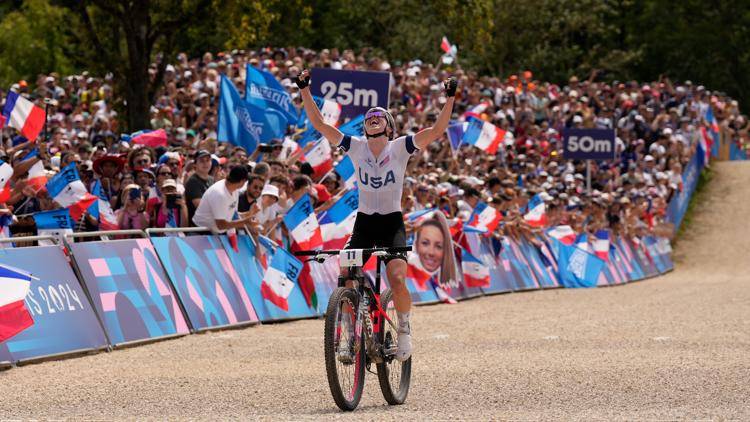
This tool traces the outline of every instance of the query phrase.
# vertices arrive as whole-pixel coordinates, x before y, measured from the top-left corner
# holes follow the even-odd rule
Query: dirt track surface
[[[26,366],[0,372],[0,419],[145,419],[386,420],[487,419],[540,420],[662,420],[729,419],[750,420],[750,230],[744,223],[750,212],[750,163],[715,164],[715,177],[689,231],[677,244],[675,272],[663,277],[619,287],[584,290],[559,290],[501,295],[471,300],[455,305],[417,307],[413,320],[416,349],[412,390],[405,406],[388,407],[381,396],[376,376],[369,374],[360,408],[350,415],[340,412],[331,400],[325,377],[322,344],[323,320],[310,320],[196,335],[109,353]]]

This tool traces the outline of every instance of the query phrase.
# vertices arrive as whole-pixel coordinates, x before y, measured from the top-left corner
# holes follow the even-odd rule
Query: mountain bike
[[[325,316],[324,349],[327,377],[332,396],[338,407],[346,411],[354,410],[360,402],[364,385],[365,371],[373,372],[370,365],[375,364],[381,390],[386,401],[392,405],[404,404],[409,391],[412,359],[401,362],[395,359],[398,333],[396,311],[391,290],[387,289],[380,294],[381,262],[400,253],[411,251],[412,247],[391,247],[384,248],[305,251],[295,252],[296,256],[312,256],[308,261],[323,262],[330,257],[339,256],[341,269],[348,269],[349,276],[340,275],[337,287],[330,297]],[[378,258],[374,283],[363,274],[362,267],[370,255]]]

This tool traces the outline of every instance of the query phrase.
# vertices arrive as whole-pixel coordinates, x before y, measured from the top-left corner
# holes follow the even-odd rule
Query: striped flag
[[[473,211],[473,212],[469,219],[469,223],[465,226],[473,227],[484,232],[487,237],[498,225],[502,218],[502,216],[499,211],[483,202],[479,202]]]
[[[332,152],[330,144],[325,138],[321,138],[314,146],[314,147],[305,154],[305,161],[311,165],[314,171],[313,178],[315,180],[319,180],[330,171],[332,170],[333,166]]]
[[[535,194],[531,199],[528,204],[528,212],[524,216],[524,220],[531,225],[537,227],[541,227],[545,226],[547,222],[546,213],[546,207],[544,202],[541,198],[539,194]]]
[[[548,236],[561,242],[565,245],[573,245],[576,241],[577,235],[569,225],[559,225],[546,231]]]
[[[25,304],[24,300],[29,291],[32,277],[27,272],[0,264],[0,343],[14,336],[33,325],[34,322]]]
[[[489,287],[490,283],[490,277],[489,268],[478,259],[467,251],[463,249],[462,254],[462,268],[464,275],[464,280],[467,286],[472,288],[481,287]]]
[[[364,115],[360,115],[351,119],[347,122],[341,125],[339,129],[344,135],[355,136],[362,136],[364,132]]]
[[[11,238],[10,225],[14,223],[14,216],[11,214],[0,214],[0,239],[4,239]],[[8,247],[9,243],[0,243],[0,249],[4,249],[4,248]],[[13,243],[10,243],[10,247],[15,247]]]
[[[4,108],[2,113],[8,125],[20,131],[29,140],[35,141],[43,127],[46,119],[46,114],[43,108],[38,107],[27,99],[14,92],[10,91],[7,95]]]
[[[356,217],[358,206],[358,192],[355,188],[348,191],[329,209],[319,215],[319,220],[324,249],[342,249],[345,245],[351,235]]]
[[[292,238],[299,246],[303,250],[309,250],[322,245],[323,240],[318,220],[313,208],[310,196],[306,193],[290,208],[284,218],[284,223],[290,232]]]
[[[33,148],[21,161],[25,161],[37,158],[37,162],[29,169],[27,178],[25,179],[28,185],[32,186],[35,191],[40,191],[44,189],[48,180],[44,168],[43,162],[39,156],[38,148]]]
[[[154,131],[144,130],[131,134],[131,141],[133,144],[144,145],[152,148],[156,148],[160,146],[168,146],[168,141],[167,143],[168,138],[165,129],[159,129]]]
[[[463,139],[464,143],[473,145],[478,148],[492,155],[496,154],[498,147],[504,139],[506,131],[499,128],[490,123],[474,118],[470,122],[468,127],[464,134]]]
[[[430,208],[426,209],[420,210],[408,213],[403,217],[410,222],[414,223],[418,223],[422,221],[431,217],[438,209],[436,208]]]
[[[271,263],[264,275],[261,286],[261,294],[263,298],[281,309],[285,311],[289,310],[288,298],[297,280],[302,269],[303,265],[296,257],[283,248],[277,248],[272,257]]]
[[[10,184],[11,179],[13,175],[13,169],[11,165],[1,160],[0,161],[0,204],[5,203],[10,199],[11,194],[12,190]]]
[[[596,256],[605,261],[609,262],[609,255],[610,243],[609,230],[605,229],[601,229],[596,231],[595,236],[595,240],[593,243],[593,249]]]
[[[80,219],[84,212],[93,202],[97,200],[97,197],[87,192],[86,188],[80,179],[76,168],[75,163],[71,163],[53,178],[49,180],[46,186],[50,197],[62,207],[69,208],[71,217],[76,221]]]
[[[97,180],[92,189],[92,195],[96,196],[97,200],[92,203],[88,210],[89,214],[99,222],[99,230],[116,230],[119,228],[116,217],[111,207],[110,200],[101,188],[101,180]]]

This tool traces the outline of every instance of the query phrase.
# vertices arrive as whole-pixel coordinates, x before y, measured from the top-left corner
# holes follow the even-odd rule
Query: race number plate
[[[346,249],[339,252],[340,261],[340,265],[342,268],[351,267],[361,267],[364,265],[363,260],[363,249]]]

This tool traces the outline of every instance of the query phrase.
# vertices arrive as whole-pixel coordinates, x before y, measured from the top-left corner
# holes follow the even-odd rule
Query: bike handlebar
[[[392,254],[403,252],[407,252],[412,251],[412,246],[405,246],[403,247],[389,247],[377,248],[361,249],[364,254],[372,254],[376,252],[384,252]],[[331,255],[329,256],[337,255],[342,251],[340,250],[309,250],[305,251],[300,251],[294,252],[294,256],[308,256]]]

